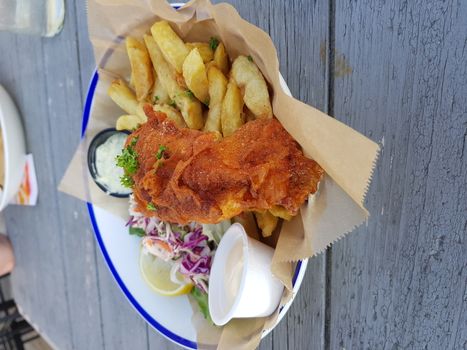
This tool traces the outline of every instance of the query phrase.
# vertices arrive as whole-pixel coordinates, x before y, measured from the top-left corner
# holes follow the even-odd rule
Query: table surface
[[[277,47],[282,72],[294,96],[325,111],[383,145],[367,198],[367,207],[372,215],[368,223],[334,244],[327,252],[311,259],[301,290],[286,317],[260,345],[260,349],[467,349],[467,343],[467,71],[467,1],[408,1],[386,0],[344,1],[326,0],[266,1],[231,0],[242,16],[270,34]],[[56,188],[79,141],[83,103],[94,64],[87,32],[85,1],[68,1],[64,30],[50,40],[0,32],[0,82],[13,96],[22,114],[26,132],[28,150],[34,154],[40,191],[38,206],[28,208],[11,206],[5,210],[7,227],[17,255],[17,266],[12,276],[13,293],[23,312],[48,340],[59,349],[173,349],[177,347],[148,327],[127,302],[109,273],[94,239],[85,204],[60,192]]]

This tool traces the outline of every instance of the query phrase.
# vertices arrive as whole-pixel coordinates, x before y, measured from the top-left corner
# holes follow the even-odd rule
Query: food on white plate
[[[217,223],[240,214],[244,211],[265,211],[280,206],[291,216],[295,216],[310,193],[316,192],[323,170],[316,162],[304,156],[299,146],[276,119],[258,119],[244,125],[229,137],[218,140],[214,133],[200,131],[177,127],[165,114],[155,111],[148,104],[144,108],[149,120],[129,135],[123,156],[132,155],[123,159],[120,164],[126,169],[125,177],[133,191],[137,210],[147,216],[154,216],[165,221],[185,224],[190,222],[209,223]]]
[[[120,183],[134,192],[130,200],[131,219],[128,224],[130,233],[141,237],[142,250],[140,263],[144,278],[156,292],[166,295],[189,293],[198,301],[201,311],[209,319],[208,300],[209,277],[213,256],[223,234],[232,222],[241,222],[253,238],[268,237],[274,232],[280,219],[291,220],[310,193],[315,193],[324,170],[314,161],[305,157],[299,145],[287,132],[273,115],[267,83],[251,56],[237,56],[232,62],[223,43],[216,37],[206,38],[206,42],[184,42],[167,21],[157,21],[141,40],[131,38],[127,40],[132,83],[136,93],[120,78],[111,84],[108,94],[126,113],[117,120],[117,128],[132,131],[116,163],[125,170]]]
[[[200,307],[205,317],[209,318],[207,307],[207,297],[209,276],[212,263],[212,258],[225,230],[231,225],[229,220],[216,225],[202,225],[195,223],[182,225],[166,222],[154,217],[144,216],[141,212],[137,211],[133,196],[130,196],[130,218],[127,224],[130,235],[135,235],[142,238],[141,243],[140,267],[144,278],[150,287],[161,295],[176,296],[191,292],[200,303]],[[149,210],[153,209],[152,205],[148,205]]]

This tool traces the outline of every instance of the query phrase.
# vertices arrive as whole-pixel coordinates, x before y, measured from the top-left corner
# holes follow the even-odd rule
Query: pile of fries
[[[144,35],[143,40],[130,37],[126,37],[126,47],[131,67],[131,78],[129,84],[121,79],[113,81],[108,91],[109,95],[116,104],[127,113],[119,117],[116,124],[116,130],[134,130],[140,125],[146,122],[147,118],[143,110],[143,105],[150,103],[155,111],[165,113],[177,126],[217,133],[219,138],[226,137],[233,133],[246,122],[259,118],[272,118],[273,114],[267,84],[262,74],[250,56],[239,56],[231,62],[226,51],[224,44],[214,37],[208,42],[184,42],[166,21],[158,21],[150,28],[151,35]],[[276,227],[279,218],[290,219],[287,213],[279,209],[253,213],[264,237],[270,236]]]

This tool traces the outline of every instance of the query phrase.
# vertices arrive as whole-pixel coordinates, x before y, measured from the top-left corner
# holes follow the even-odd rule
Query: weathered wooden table
[[[265,1],[237,0],[232,2],[244,17],[270,33],[277,47],[283,74],[295,96],[329,113],[382,144],[383,148],[367,200],[372,216],[367,224],[333,245],[326,253],[311,259],[302,289],[287,316],[261,344],[262,349],[467,349],[467,343],[467,19],[467,1],[402,0],[332,1]],[[83,103],[94,64],[87,33],[84,1],[68,1],[64,30],[56,38],[48,39],[0,33],[0,81],[13,95],[23,115],[28,149],[35,155],[40,193],[39,204],[32,208],[10,207],[6,210],[7,226],[17,257],[17,266],[12,276],[13,292],[22,310],[47,339],[59,349],[171,349],[176,347],[147,326],[131,307],[112,279],[97,248],[84,204],[57,191],[56,187],[79,140]]]

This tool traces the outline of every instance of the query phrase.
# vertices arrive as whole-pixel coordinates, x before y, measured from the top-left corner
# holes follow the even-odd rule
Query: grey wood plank
[[[103,339],[101,325],[102,321],[100,307],[97,274],[97,268],[95,260],[95,246],[94,239],[85,204],[58,191],[57,196],[60,213],[58,220],[60,224],[63,250],[69,258],[64,259],[68,305],[72,320],[72,334],[71,345],[77,349],[98,349],[103,347]],[[46,72],[46,83],[48,98],[48,119],[51,132],[52,155],[54,162],[55,189],[60,180],[80,140],[81,119],[83,107],[83,96],[81,90],[80,64],[78,54],[76,11],[73,6],[68,6],[63,30],[59,35],[49,40],[43,40],[43,44]]]
[[[12,206],[5,210],[6,225],[15,250],[17,265],[12,275],[12,285],[13,293],[22,310],[33,320],[35,325],[50,338],[54,335],[53,340],[56,346],[65,349],[70,348],[71,329],[70,316],[67,300],[66,275],[63,268],[64,258],[60,236],[61,228],[57,219],[60,214],[55,187],[54,168],[51,145],[48,141],[51,135],[47,117],[49,111],[47,91],[44,74],[46,70],[42,52],[43,48],[41,39],[34,37],[0,33],[0,44],[3,49],[0,67],[0,81],[14,98],[21,112],[26,133],[28,151],[33,151],[37,167],[37,174],[40,193],[39,205],[31,208]]]
[[[151,326],[147,325],[148,333],[148,348],[154,350],[176,350],[180,349],[180,346],[167,339],[163,336],[157,331],[152,328]]]
[[[149,344],[147,332],[147,326],[144,320],[130,304],[111,275],[106,264],[102,258],[97,259],[98,270],[101,308],[102,309],[104,344],[106,349],[145,349],[149,348]]]
[[[38,206],[34,209],[38,215],[37,225],[47,232],[50,237],[36,237],[48,245],[44,247],[33,244],[29,247],[23,243],[31,238],[25,235],[23,240],[19,240],[15,246],[20,266],[25,263],[21,259],[28,259],[28,267],[20,277],[13,276],[15,291],[15,296],[23,310],[59,348],[101,348],[100,316],[98,294],[96,287],[96,267],[94,259],[94,239],[91,233],[84,204],[65,195],[56,193],[56,186],[79,140],[82,106],[80,94],[79,73],[77,67],[76,26],[74,9],[70,6],[67,10],[64,29],[57,37],[50,39],[40,39],[31,37],[13,36],[17,42],[35,42],[37,46],[21,45],[10,62],[15,66],[25,58],[25,64],[31,65],[31,52],[36,52],[36,57],[43,55],[44,59],[34,61],[38,72],[32,76],[19,77],[13,69],[14,77],[20,86],[28,95],[41,96],[45,101],[46,109],[25,113],[27,134],[33,137],[41,128],[45,131],[38,141],[46,147],[45,159],[53,164],[49,170],[43,166],[44,160],[37,147],[29,147],[34,154],[39,178],[44,176],[48,183],[40,183],[40,197]],[[25,220],[14,221],[16,217],[24,217],[23,208],[12,208],[7,210],[8,227],[13,236],[28,232],[35,223],[26,215]],[[44,312],[44,308],[52,308],[56,314],[71,314],[72,321],[65,320],[63,316],[51,316]],[[19,104],[20,108],[34,108],[34,99],[27,98]],[[64,279],[60,282],[51,283],[47,274],[60,274]],[[34,295],[41,290],[42,300],[33,299],[30,303],[22,302],[22,298],[27,298]],[[61,261],[51,264],[44,263],[44,256],[57,256]],[[56,204],[55,214],[47,205],[49,201]],[[64,257],[71,251],[76,254],[76,258],[71,259]],[[32,286],[28,283],[33,277],[37,279],[37,286]],[[63,288],[63,296],[56,292],[56,288]],[[30,289],[23,288],[22,284],[28,285]],[[29,94],[26,85],[31,87]],[[67,331],[62,330],[66,325]]]
[[[384,145],[367,200],[368,207],[372,214],[369,223],[335,244],[332,249],[332,263],[330,293],[330,349],[461,349],[467,346],[466,304],[467,256],[466,230],[467,226],[467,162],[466,147],[467,107],[465,97],[467,93],[467,3],[463,1],[379,1],[336,2],[335,24],[336,70],[334,85],[334,115]],[[344,65],[352,68],[352,74],[345,70]]]

